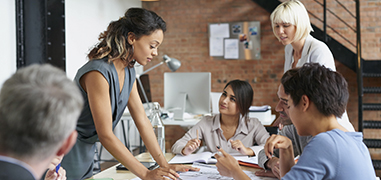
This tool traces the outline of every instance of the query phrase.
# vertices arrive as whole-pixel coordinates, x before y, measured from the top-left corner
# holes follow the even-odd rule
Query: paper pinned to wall
[[[227,59],[238,59],[239,57],[239,40],[237,39],[224,39],[224,58]]]
[[[229,24],[227,23],[223,23],[219,24],[211,24],[209,27],[210,32],[209,37],[209,55],[212,56],[222,56],[224,55],[223,46],[223,39],[229,37]]]
[[[222,23],[220,24],[211,24],[210,27],[210,37],[229,37],[229,24],[227,23]]]
[[[223,37],[210,37],[209,40],[209,50],[210,50],[209,52],[210,56],[222,56],[224,55],[223,48]]]

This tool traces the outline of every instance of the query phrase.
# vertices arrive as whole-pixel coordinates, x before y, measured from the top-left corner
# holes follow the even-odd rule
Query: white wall
[[[117,20],[122,17],[127,9],[131,7],[142,7],[141,0],[65,0],[66,40],[66,68],[67,74],[70,79],[73,79],[77,71],[87,60],[86,55],[90,48],[97,43],[99,34],[106,29],[110,21]],[[10,77],[16,70],[16,30],[15,7],[15,0],[0,0],[0,21],[1,25],[0,32],[2,36],[0,46],[1,53],[0,64],[0,87],[6,79]],[[122,133],[120,123],[115,130],[115,134],[122,140]],[[112,157],[104,151],[102,159],[107,159]],[[137,73],[142,72],[142,66],[137,69]],[[135,137],[132,143],[137,142],[139,137]],[[136,134],[137,132],[133,131],[129,133]]]
[[[15,10],[15,0],[0,0],[0,18],[1,26],[0,30],[1,38],[0,48],[1,52],[0,65],[1,63],[0,70],[0,87],[6,79],[10,77],[16,70],[16,33]]]
[[[66,71],[69,78],[74,79],[76,72],[81,66],[87,62],[86,56],[90,49],[92,47],[97,43],[99,34],[105,30],[110,22],[118,19],[123,16],[126,10],[131,7],[142,7],[141,0],[65,0],[66,26]]]
[[[98,35],[106,29],[110,21],[115,20],[124,15],[124,12],[131,7],[141,7],[141,0],[65,0],[66,20],[66,68],[67,74],[70,79],[73,79],[76,73],[77,69],[87,62],[86,55],[90,48],[96,44],[97,42]],[[1,26],[0,31],[2,43],[0,43],[0,48],[2,57],[0,59],[0,87],[6,79],[10,77],[16,70],[16,31],[15,8],[15,0],[0,0],[0,18]]]

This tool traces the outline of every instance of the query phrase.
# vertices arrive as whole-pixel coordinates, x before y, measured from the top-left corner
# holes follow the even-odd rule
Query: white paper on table
[[[198,171],[178,172],[182,180],[229,180],[233,180],[233,178],[220,175],[218,171],[216,166],[199,163],[193,163],[192,166],[195,167],[200,168],[200,171]],[[260,177],[256,176],[253,172],[244,170],[243,172],[249,176],[251,180],[275,180],[278,178]],[[140,180],[140,178],[135,178],[132,180]]]
[[[193,163],[193,165],[191,166],[195,167],[200,168],[200,171],[193,171],[183,172],[179,174],[181,179],[184,180],[218,180],[233,180],[233,178],[220,175],[218,171],[216,166],[198,163]],[[243,172],[249,176],[251,180],[274,180],[278,178],[259,177],[254,174],[254,172],[244,170]]]
[[[233,157],[237,160],[241,160],[240,161],[249,163],[254,164],[258,164],[258,160],[257,156],[250,157],[246,156],[235,156]]]
[[[227,59],[238,59],[239,57],[239,40],[237,39],[224,39],[224,58]]]
[[[186,156],[180,155],[178,154],[174,157],[167,163],[172,164],[177,164],[190,163],[197,162],[210,163],[214,163],[214,165],[217,161],[217,160],[212,158],[212,156],[215,154],[211,152],[201,152],[203,153],[191,154],[190,154]]]

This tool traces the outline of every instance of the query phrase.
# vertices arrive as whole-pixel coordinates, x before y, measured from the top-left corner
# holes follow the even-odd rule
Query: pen
[[[58,171],[60,168],[61,167],[61,163],[60,163],[56,166],[55,171],[57,174],[58,172]]]
[[[199,136],[198,129],[196,130],[197,136],[197,140],[199,140]]]

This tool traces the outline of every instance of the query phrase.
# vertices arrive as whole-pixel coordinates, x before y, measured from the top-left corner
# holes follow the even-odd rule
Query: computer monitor
[[[183,119],[184,112],[192,114],[210,114],[210,103],[211,81],[211,72],[168,72],[164,74],[164,106],[166,110],[174,112],[174,119],[179,120]]]

